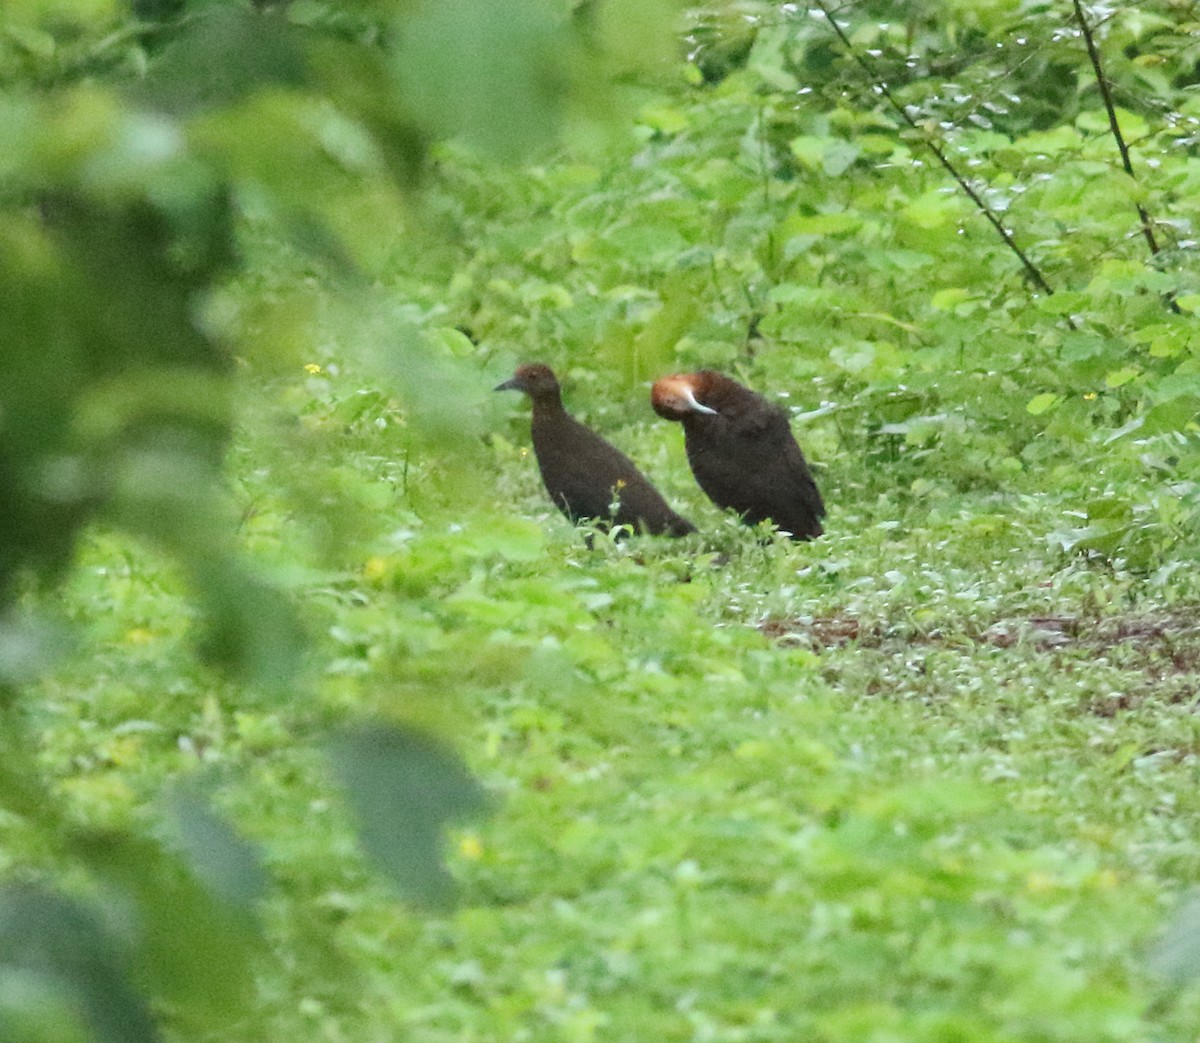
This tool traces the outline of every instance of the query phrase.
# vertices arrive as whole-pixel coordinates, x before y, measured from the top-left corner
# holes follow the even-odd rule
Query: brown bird
[[[728,377],[709,369],[700,372],[663,377],[654,384],[651,399],[654,410],[666,419],[683,423],[688,461],[701,488],[718,507],[734,509],[750,526],[767,519],[799,541],[822,535],[821,517],[826,513],[824,505],[803,454],[792,433],[786,411]]]
[[[691,523],[673,511],[627,456],[568,414],[562,405],[560,386],[551,368],[540,363],[519,366],[512,378],[496,386],[495,391],[515,389],[525,392],[532,401],[532,439],[541,475],[551,500],[573,524],[591,518],[605,526],[626,525],[640,532],[680,536],[696,531]]]

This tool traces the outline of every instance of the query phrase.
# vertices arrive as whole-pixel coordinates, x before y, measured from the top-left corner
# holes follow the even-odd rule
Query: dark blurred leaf
[[[169,111],[184,113],[234,102],[255,89],[271,85],[301,86],[305,78],[305,64],[296,31],[277,15],[227,3],[210,3],[159,55],[149,76],[134,93],[137,98]]]
[[[429,905],[447,902],[453,893],[453,881],[441,862],[440,833],[446,823],[483,811],[487,803],[483,791],[454,752],[420,732],[396,726],[370,725],[345,733],[330,745],[331,760],[359,823],[363,846],[405,895]]]
[[[58,260],[49,241],[32,221],[11,216],[0,221],[0,311],[4,316],[6,334],[0,346],[0,363],[6,378],[0,385],[0,602],[19,569],[34,568],[50,574],[62,567],[68,557],[76,530],[87,514],[82,501],[68,492],[47,488],[47,479],[67,457],[71,398],[83,377],[83,351],[66,309]]]
[[[554,4],[539,0],[439,0],[421,3],[402,23],[397,69],[406,100],[436,137],[464,136],[471,144],[501,158],[513,159],[548,141],[559,123],[567,91],[564,68],[570,42]]]
[[[92,911],[76,901],[36,886],[10,886],[0,892],[0,1038],[16,1041],[32,1040],[61,1041],[84,1038],[69,1031],[74,1017],[87,1028],[90,1039],[107,1043],[148,1043],[160,1039],[145,1001],[131,986],[128,975],[128,955]],[[33,1010],[31,1000],[41,1005]]]
[[[124,835],[92,833],[76,837],[74,851],[94,877],[106,885],[116,912],[129,920],[124,926],[138,942],[132,954],[131,976],[149,994],[173,1007],[177,1019],[209,1031],[237,1021],[245,1012],[252,995],[251,958],[257,946],[256,924],[251,917],[218,901],[181,863],[153,842]]]
[[[0,686],[28,683],[37,678],[47,667],[61,658],[69,645],[66,633],[47,619],[14,613],[0,614]]]
[[[208,891],[230,905],[250,914],[265,891],[267,878],[258,849],[244,838],[222,817],[215,812],[205,794],[193,788],[177,787],[164,800],[168,816],[165,825],[167,843],[181,855]]]
[[[401,102],[390,55],[382,48],[366,48],[327,36],[321,36],[307,40],[309,60],[314,72],[330,94],[338,99],[339,106],[369,130],[393,177],[403,184],[414,185],[429,144],[427,131],[423,130]]]
[[[402,321],[379,331],[379,338],[367,348],[385,379],[391,381],[403,401],[407,413],[417,430],[436,444],[454,446],[464,451],[481,435],[487,407],[490,403],[486,386],[479,380],[475,366],[456,357],[442,331],[437,329],[426,331]]]
[[[248,680],[275,687],[283,685],[296,676],[303,664],[304,635],[294,610],[282,594],[251,574],[233,557],[224,555],[207,560],[197,557],[191,562],[194,587],[203,613],[203,630],[199,645],[202,656],[207,662]]]
[[[137,17],[147,20],[163,20],[177,16],[185,9],[188,0],[132,0],[131,6],[134,13]]]
[[[1176,984],[1194,981],[1200,978],[1200,895],[1194,894],[1178,905],[1168,917],[1163,932],[1153,945],[1147,955],[1146,964],[1152,972]]]

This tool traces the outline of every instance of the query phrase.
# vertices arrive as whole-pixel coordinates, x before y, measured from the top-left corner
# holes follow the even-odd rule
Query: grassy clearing
[[[246,540],[305,605],[314,642],[310,680],[287,694],[232,689],[196,667],[187,648],[188,611],[172,569],[144,549],[95,533],[66,596],[66,614],[92,620],[74,653],[41,688],[43,759],[84,820],[117,823],[150,816],[156,797],[175,777],[211,777],[237,826],[263,846],[274,884],[265,914],[271,950],[259,962],[260,1015],[242,1038],[485,1040],[1185,1040],[1200,1017],[1200,992],[1175,990],[1146,973],[1147,952],[1178,899],[1200,880],[1195,582],[1186,568],[1136,574],[1066,556],[1052,543],[1071,498],[1020,490],[890,492],[877,474],[828,473],[829,535],[810,546],[766,541],[708,509],[657,426],[619,431],[704,531],[684,541],[634,540],[589,551],[543,499],[517,422],[488,454],[496,470],[475,480],[477,507],[457,521],[416,521],[396,465],[398,433],[341,434],[345,456],[327,469],[390,524],[323,557],[320,526],[299,529],[275,491],[271,449],[251,430],[234,460]],[[348,706],[432,726],[451,739],[494,796],[494,815],[449,837],[448,856],[461,891],[455,910],[423,915],[395,900],[365,867],[317,753],[327,723]]]

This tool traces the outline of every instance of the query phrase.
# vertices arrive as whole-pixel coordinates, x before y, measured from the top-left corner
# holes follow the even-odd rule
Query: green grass
[[[312,637],[308,678],[288,693],[237,688],[196,666],[188,648],[189,610],[178,576],[150,551],[96,531],[64,596],[80,644],[38,691],[43,762],[81,821],[153,824],[160,793],[179,777],[215,778],[221,807],[263,850],[272,885],[262,912],[269,948],[257,962],[258,1011],[240,1038],[479,1040],[1190,1040],[1200,992],[1174,989],[1147,972],[1147,954],[1179,898],[1200,881],[1196,586],[1188,568],[1137,572],[1064,554],[1052,541],[1074,494],[930,484],[917,489],[836,454],[823,478],[831,509],[827,537],[808,545],[766,541],[710,509],[683,469],[675,431],[641,424],[615,432],[703,530],[683,541],[640,539],[588,549],[542,497],[520,419],[464,475],[397,474],[397,433],[365,425],[328,432],[318,479],[376,514],[341,542],[280,498],[277,482],[290,448],[249,427],[233,459],[245,543],[302,605]],[[495,813],[448,836],[446,853],[460,889],[454,910],[428,913],[399,902],[366,864],[318,748],[346,710],[418,723],[450,739],[491,793]],[[474,500],[455,517],[452,491],[466,485]],[[410,508],[424,496],[426,522]]]

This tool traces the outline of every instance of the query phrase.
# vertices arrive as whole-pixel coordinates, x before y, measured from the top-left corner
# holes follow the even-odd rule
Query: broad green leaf
[[[1082,144],[1082,138],[1078,131],[1068,126],[1060,125],[1050,130],[1030,133],[1016,139],[1013,144],[1014,148],[1022,152],[1043,154],[1053,156],[1061,152],[1075,150]]]
[[[50,619],[11,612],[0,616],[0,687],[29,683],[37,679],[46,668],[61,660],[70,646],[70,640],[62,628],[53,624]]]
[[[469,338],[459,329],[447,327],[439,327],[428,330],[427,337],[430,345],[435,346],[438,351],[446,354],[464,358],[472,356],[474,347]]]
[[[264,896],[267,881],[259,852],[239,834],[225,819],[214,812],[206,795],[194,788],[175,787],[164,802],[168,817],[164,825],[168,844],[179,853],[208,891],[230,905],[251,914],[257,901]]]
[[[1115,112],[1123,135],[1127,141],[1141,139],[1150,132],[1143,117],[1126,109],[1119,109]],[[1077,127],[1094,134],[1110,135],[1111,129],[1108,114],[1097,110],[1085,110],[1079,114],[1075,122]]]
[[[1167,917],[1162,931],[1145,956],[1147,967],[1154,973],[1178,985],[1200,978],[1200,897],[1193,895],[1179,903]]]
[[[851,166],[861,153],[861,148],[857,143],[848,141],[841,138],[804,135],[792,139],[789,145],[792,153],[803,165],[813,170],[818,170],[831,177],[839,177]]]
[[[1091,302],[1086,294],[1079,292],[1059,291],[1049,295],[1044,295],[1038,298],[1037,305],[1039,310],[1048,314],[1061,315],[1070,314],[1081,309],[1088,307]]]
[[[956,306],[969,300],[972,296],[971,291],[961,287],[952,287],[938,290],[932,296],[930,300],[931,307],[939,311],[952,311]]]
[[[1040,415],[1044,413],[1059,402],[1060,397],[1057,393],[1045,392],[1037,395],[1028,401],[1025,408],[1028,413],[1032,415]]]
[[[395,70],[407,103],[436,138],[462,136],[471,144],[498,158],[512,160],[547,142],[560,123],[567,94],[567,64],[571,56],[571,43],[552,5],[538,0],[423,0],[403,19],[400,44],[395,57]]]
[[[781,231],[786,237],[810,235],[814,236],[837,235],[855,231],[863,225],[861,216],[852,212],[834,212],[809,215],[793,215],[784,222]]]
[[[1200,415],[1200,395],[1181,393],[1152,406],[1143,416],[1137,419],[1142,420],[1141,433],[1145,435],[1160,434],[1166,432],[1179,432],[1194,429],[1197,419]]]
[[[0,1031],[6,1039],[45,1041],[49,1043],[154,1043],[160,1039],[146,1000],[131,983],[129,940],[118,938],[93,910],[74,899],[64,897],[40,885],[9,885],[0,891]]]
[[[444,904],[453,894],[453,881],[442,862],[442,833],[447,824],[483,812],[486,802],[482,789],[453,752],[419,731],[376,723],[345,732],[330,744],[330,758],[360,827],[360,838],[366,852],[404,894],[425,905]]]
[[[202,17],[185,20],[170,42],[161,60],[154,63],[149,76],[135,87],[135,96],[158,108],[181,114],[224,107],[248,98],[265,88],[300,87],[307,79],[300,32],[285,20],[257,10],[221,3],[210,4]],[[274,142],[282,143],[273,126],[263,123],[259,129]],[[252,137],[243,143],[250,146]]]
[[[198,643],[200,652],[206,661],[235,675],[280,691],[303,670],[304,635],[293,608],[279,591],[253,574],[241,560],[227,553],[217,551],[209,555],[199,555],[189,562],[196,598],[201,608],[201,630]]]
[[[1135,367],[1128,366],[1110,372],[1106,375],[1105,380],[1106,385],[1110,388],[1116,388],[1125,385],[1140,375],[1140,370]]]
[[[72,839],[72,851],[97,880],[103,883],[133,942],[129,955],[131,977],[145,993],[173,1007],[182,1024],[209,1030],[238,1023],[252,997],[251,961],[258,948],[257,924],[245,911],[224,904],[156,843],[118,834],[83,833]]]
[[[905,206],[902,211],[906,220],[921,229],[932,230],[940,228],[962,215],[962,205],[955,196],[940,190],[934,190],[917,197]]]
[[[635,75],[652,78],[657,74],[674,72],[678,9],[670,0],[612,0],[592,9],[577,9],[577,17],[583,18],[585,35],[602,49],[605,60],[601,67],[609,76],[620,77]],[[674,133],[665,127],[658,127],[668,133]]]
[[[667,135],[671,135],[679,133],[688,127],[690,120],[687,114],[681,109],[666,105],[659,104],[646,106],[641,112],[639,118],[642,123],[656,131]]]
[[[1155,402],[1165,402],[1183,396],[1200,396],[1200,374],[1192,372],[1177,372],[1161,378],[1153,383],[1152,392]]]
[[[789,147],[792,153],[804,166],[814,170],[819,168],[825,152],[827,138],[809,135],[803,135],[792,139],[789,143]]]
[[[13,24],[9,24],[4,27],[5,33],[18,47],[32,55],[44,60],[54,57],[57,45],[53,35],[30,26],[24,26]]]

